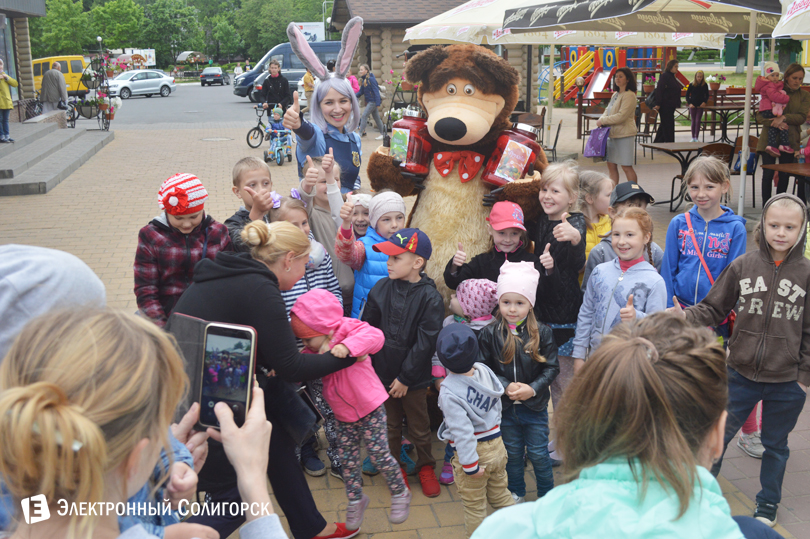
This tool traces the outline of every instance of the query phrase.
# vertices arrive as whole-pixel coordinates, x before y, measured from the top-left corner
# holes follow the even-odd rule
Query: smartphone
[[[202,366],[203,371],[200,377],[200,411],[199,426],[204,428],[211,427],[218,429],[219,423],[214,411],[214,406],[219,402],[224,402],[233,410],[235,424],[241,427],[244,423],[247,410],[251,403],[256,351],[256,333],[253,327],[218,323],[209,323],[205,329],[204,342],[204,355]]]

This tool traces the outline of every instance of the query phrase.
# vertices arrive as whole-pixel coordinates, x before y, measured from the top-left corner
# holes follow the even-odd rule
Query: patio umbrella
[[[621,25],[594,30],[582,30],[564,27],[537,31],[516,33],[509,29],[504,29],[502,23],[509,7],[536,4],[538,0],[472,0],[453,9],[407,29],[404,40],[414,44],[449,44],[458,42],[490,45],[507,44],[537,45],[542,44],[563,45],[628,46],[665,46],[696,47],[722,49],[724,45],[724,35],[716,33],[696,33],[671,31],[649,32],[624,31]],[[553,121],[553,108],[554,70],[550,70],[547,131],[545,140],[550,140]],[[527,77],[527,96],[531,96],[531,79]],[[554,50],[552,46],[549,66],[554,64]]]
[[[810,39],[810,1],[806,0],[796,0],[789,3],[786,2],[784,12],[773,32],[773,37],[790,37],[797,40],[801,40]]]

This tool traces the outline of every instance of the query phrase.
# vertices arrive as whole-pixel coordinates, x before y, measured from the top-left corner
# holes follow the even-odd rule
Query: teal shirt
[[[680,519],[673,521],[679,510],[678,498],[671,489],[667,491],[654,479],[650,479],[644,500],[639,500],[639,487],[626,460],[614,459],[583,470],[578,479],[555,488],[538,501],[514,506],[499,510],[486,519],[473,535],[471,539],[486,539],[496,537],[515,539],[543,538],[548,539],[564,538],[625,539],[647,538],[696,539],[745,539],[738,526],[731,516],[730,508],[715,478],[704,467],[698,467],[698,481],[687,511]]]

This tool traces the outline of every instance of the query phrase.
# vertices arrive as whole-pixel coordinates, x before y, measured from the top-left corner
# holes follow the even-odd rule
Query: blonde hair
[[[17,500],[41,493],[45,495],[50,505],[63,498],[70,503],[96,503],[105,500],[105,475],[124,463],[140,439],[147,438],[158,443],[171,455],[167,433],[176,407],[189,383],[181,360],[170,337],[145,318],[106,309],[56,311],[35,319],[22,330],[0,367],[0,429],[6,442],[0,446],[0,477]],[[90,537],[96,523],[94,516],[71,521],[69,535],[73,537],[77,526],[81,537]]]
[[[302,201],[292,197],[286,196],[281,198],[279,206],[270,210],[268,216],[271,222],[276,222],[283,221],[287,213],[291,210],[297,209],[302,211],[308,215],[305,203]]]
[[[342,172],[339,164],[335,161],[333,164],[333,178],[339,178]],[[322,165],[323,157],[310,157],[313,165],[320,168]],[[309,161],[305,161],[302,166],[302,175],[305,175],[309,168],[310,168]]]
[[[727,403],[728,393],[724,350],[710,330],[704,327],[695,327],[673,313],[657,312],[642,319],[618,325],[605,338],[567,389],[565,402],[556,413],[558,449],[562,452],[564,481],[569,481],[578,477],[582,470],[615,458],[628,462],[640,487],[639,493],[642,500],[650,479],[654,477],[664,488],[673,490],[679,501],[678,519],[687,511],[696,481],[698,461],[706,439],[721,417]]]
[[[529,354],[533,360],[542,363],[546,363],[546,358],[539,353],[540,342],[539,327],[533,309],[530,309],[525,322],[529,338],[525,345],[518,336],[512,334],[499,308],[495,318],[499,321],[499,329],[504,344],[502,349],[500,362],[504,364],[509,364],[514,360],[517,348],[522,346],[524,351]]]
[[[571,199],[571,206],[569,212],[578,211],[578,204],[580,184],[578,167],[576,161],[572,160],[565,161],[551,164],[544,169],[540,181],[540,188],[543,188],[557,180],[562,180],[563,184]]]
[[[753,236],[756,247],[760,247],[761,243],[760,238],[762,234],[762,225],[766,217],[767,211],[774,207],[786,208],[795,208],[802,214],[805,220],[807,219],[807,209],[800,204],[799,201],[791,197],[783,197],[772,202],[762,214],[760,219],[757,223],[753,232]],[[802,237],[801,234],[797,243],[801,241]]]
[[[695,159],[690,165],[683,179],[683,185],[688,186],[697,174],[703,177],[709,182],[721,185],[727,183],[729,187],[728,195],[733,197],[728,165],[724,162],[716,157],[709,155],[704,155]]]
[[[692,86],[705,86],[707,83],[705,75],[703,70],[698,70],[696,72],[692,82]],[[697,81],[697,74],[699,73],[702,75],[700,84]]]
[[[271,266],[291,252],[297,257],[303,256],[309,253],[311,246],[309,239],[300,229],[288,222],[284,221],[273,222],[269,224],[258,220],[250,223],[242,230],[241,237],[244,242],[251,247],[251,254],[254,259],[262,261]]]
[[[580,208],[584,207],[587,203],[587,197],[595,198],[598,194],[604,182],[609,182],[613,185],[612,181],[610,177],[600,172],[587,170],[579,173],[579,197],[578,204]],[[595,224],[590,222],[585,214],[587,226],[591,226]]]
[[[254,170],[265,170],[272,182],[271,170],[266,162],[259,158],[254,156],[251,156],[240,159],[234,166],[232,173],[232,177],[233,185],[238,188],[241,187],[241,182],[240,178],[243,173]]]
[[[651,246],[653,240],[654,224],[648,212],[644,209],[630,206],[620,209],[613,220],[614,224],[617,219],[626,219],[636,221],[644,235],[649,234],[650,238],[645,246],[649,262],[653,261]]]

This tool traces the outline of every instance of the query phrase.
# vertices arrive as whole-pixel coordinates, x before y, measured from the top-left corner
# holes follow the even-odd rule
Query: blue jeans
[[[554,484],[552,466],[548,451],[548,444],[549,430],[547,409],[537,412],[531,410],[522,404],[513,404],[508,410],[504,410],[502,415],[501,430],[504,444],[507,450],[508,458],[506,469],[508,476],[508,489],[517,496],[525,496],[526,492],[523,461],[524,453],[524,448],[533,466],[537,487],[537,497],[540,498],[553,488]]]
[[[11,109],[0,109],[0,139],[6,139],[10,137],[9,120]]]
[[[790,452],[788,446],[788,435],[794,428],[805,403],[806,395],[796,381],[777,383],[768,383],[751,381],[728,367],[729,402],[727,408],[728,414],[725,433],[724,450],[737,433],[758,402],[762,400],[762,421],[761,440],[765,450],[761,461],[760,481],[762,489],[755,498],[758,503],[778,504],[781,500],[781,490],[787,462]],[[712,474],[718,476],[722,463],[722,457],[712,468]]]

